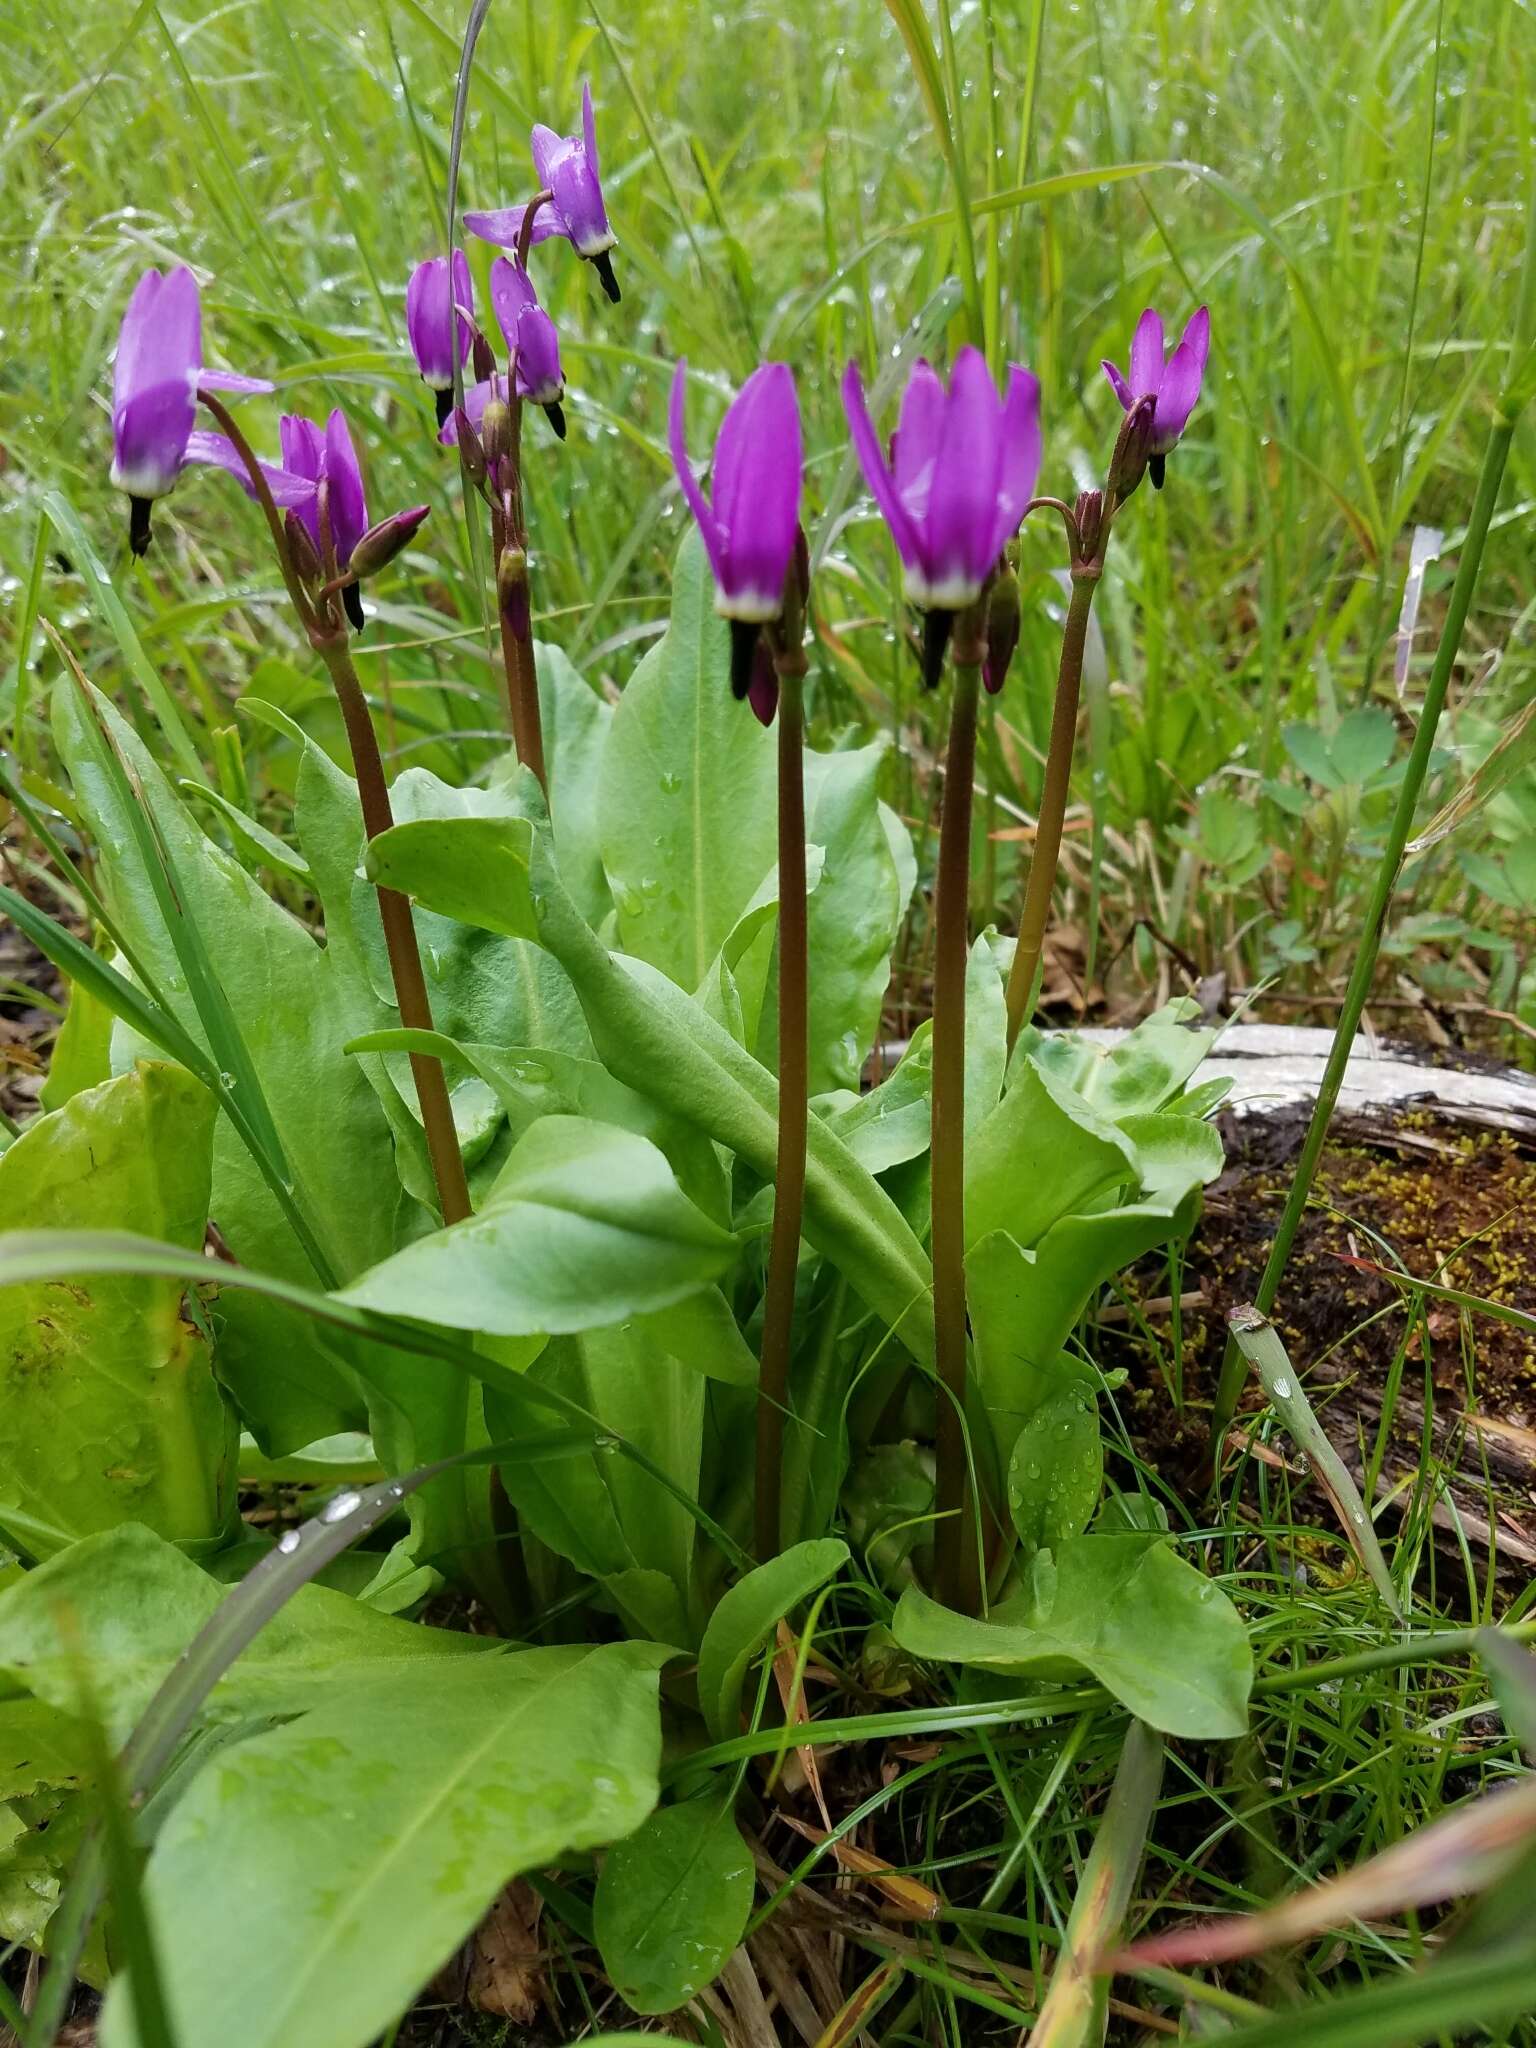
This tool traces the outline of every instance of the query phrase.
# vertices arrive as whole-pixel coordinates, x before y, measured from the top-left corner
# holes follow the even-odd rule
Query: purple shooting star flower
[[[978,601],[1031,497],[1041,460],[1038,380],[1026,369],[1010,366],[1006,396],[1000,399],[980,351],[968,346],[957,355],[948,389],[926,360],[915,365],[906,388],[888,463],[870,418],[857,368],[850,363],[841,388],[854,444],[865,478],[899,549],[906,595],[930,614],[924,679],[935,682],[953,615]]]
[[[409,281],[406,303],[407,327],[411,348],[424,383],[434,392],[438,427],[442,426],[451,411],[456,345],[458,366],[466,362],[470,349],[473,300],[471,275],[464,251],[454,250],[451,269],[447,257],[430,258],[417,266]]]
[[[621,296],[608,253],[616,244],[607,215],[602,189],[590,84],[583,86],[582,135],[562,137],[541,123],[533,128],[530,140],[535,172],[540,188],[551,195],[535,215],[528,240],[534,244],[559,235],[571,241],[579,254],[594,265],[608,299],[617,304]],[[464,214],[465,227],[481,238],[509,248],[517,248],[526,208],[514,207]]]
[[[298,517],[324,563],[327,574],[344,572],[350,567],[353,553],[369,527],[362,475],[345,416],[339,407],[331,412],[324,430],[301,416],[284,415],[279,422],[284,467],[292,474],[312,480],[317,490],[308,503],[297,507]],[[355,582],[344,586],[343,599],[348,618],[359,632],[365,623],[359,587]],[[319,493],[323,485],[335,572],[325,560]]]
[[[492,302],[511,357],[516,394],[543,407],[558,438],[565,439],[565,424],[562,406],[563,382],[557,328],[539,303],[525,267],[501,256],[493,262],[489,279]]]
[[[1154,488],[1162,489],[1167,455],[1180,439],[1200,394],[1210,345],[1209,311],[1202,305],[1190,319],[1179,342],[1164,360],[1164,327],[1160,315],[1150,307],[1143,312],[1132,339],[1128,381],[1108,359],[1101,365],[1126,412],[1148,396],[1155,400],[1148,470]]]
[[[122,321],[115,364],[112,414],[114,451],[110,480],[130,497],[130,546],[142,557],[150,542],[150,503],[170,492],[189,457],[199,386],[238,393],[271,391],[271,382],[205,369],[202,359],[200,292],[193,272],[181,265],[165,275],[152,268],[139,279]]]
[[[785,363],[768,363],[756,369],[728,409],[718,435],[713,466],[711,500],[706,500],[689,463],[685,438],[686,361],[679,360],[672,383],[669,418],[670,447],[681,486],[701,532],[716,584],[716,609],[732,623],[732,686],[738,700],[747,696],[753,681],[753,655],[761,627],[782,615],[785,580],[796,552],[802,475],[801,431],[793,374]]]

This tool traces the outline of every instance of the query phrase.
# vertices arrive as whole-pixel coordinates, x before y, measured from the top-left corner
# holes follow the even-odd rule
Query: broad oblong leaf
[[[696,989],[776,858],[776,779],[774,739],[730,692],[729,628],[714,610],[712,580],[699,537],[691,530],[675,560],[669,630],[635,668],[616,709],[604,752],[599,801],[603,859],[618,913],[622,946],[688,990]]]
[[[913,1586],[903,1594],[892,1626],[901,1646],[916,1655],[1018,1675],[1067,1680],[1089,1671],[1134,1714],[1165,1734],[1227,1740],[1244,1734],[1253,1658],[1240,1617],[1221,1589],[1178,1557],[1165,1538],[1138,1534],[1073,1537],[1035,1559],[1026,1588],[997,1606],[985,1620],[946,1610]]]
[[[650,1645],[617,1643],[421,1665],[386,1684],[351,1690],[286,1727],[251,1739],[211,1759],[167,1819],[150,1860],[145,1893],[161,1949],[172,2018],[182,2042],[239,2042],[242,2048],[364,2048],[411,2000],[515,1874],[632,1832],[655,1803],[660,1746],[656,1674],[667,1653]],[[106,2005],[102,2048],[141,2048],[124,1979],[115,1980]]]
[[[637,2014],[673,2012],[713,1979],[741,1939],[752,1901],[754,1877],[753,1857],[737,1828],[731,1798],[716,1790],[654,1812],[632,1836],[614,1846],[605,1858],[593,1905],[593,1929],[604,1967],[615,1988]]]
[[[142,1276],[98,1276],[89,1280],[37,1282],[0,1289],[0,1526],[33,1558],[46,1558],[84,1535],[131,1519],[181,1543],[209,1544],[226,1533],[234,1514],[236,1422],[214,1375],[211,1332],[178,1281]],[[131,1072],[72,1096],[62,1108],[38,1118],[0,1158],[0,1213],[46,1229],[88,1228],[130,1215],[142,1228],[189,1250],[201,1249],[206,1225],[215,1105],[207,1089],[183,1067],[142,1061]]]
[[[773,1179],[777,1161],[777,1090],[772,1076],[707,1011],[658,970],[608,950],[593,934],[563,889],[546,838],[535,833],[528,872],[521,871],[523,840],[504,819],[510,858],[494,889],[464,848],[456,859],[447,848],[460,820],[430,828],[450,840],[434,840],[425,858],[416,828],[396,828],[371,842],[368,867],[376,879],[432,902],[452,900],[461,915],[489,929],[502,929],[508,913],[501,885],[520,888],[536,915],[542,943],[557,957],[577,990],[600,1057],[618,1080],[741,1155],[766,1179]],[[805,1235],[843,1270],[851,1285],[921,1359],[932,1351],[931,1269],[920,1242],[891,1199],[820,1118],[812,1118],[808,1135]],[[518,788],[524,802],[536,804],[538,787],[528,777]]]
[[[1015,1072],[1002,1099],[968,1139],[965,1164],[965,1233],[967,1250],[993,1231],[1005,1231],[1019,1246],[1032,1247],[1059,1218],[1092,1205],[1096,1197],[1135,1180],[1137,1168],[1131,1148],[1111,1124],[1091,1110],[1085,1101],[1028,1061]]]
[[[770,1638],[779,1620],[828,1581],[848,1559],[848,1547],[841,1539],[823,1538],[798,1543],[748,1573],[718,1601],[706,1630],[699,1655],[698,1684],[701,1708],[710,1733],[719,1741],[736,1732],[743,1688],[750,1661]]]
[[[411,1244],[340,1292],[342,1299],[361,1306],[464,1329],[511,1336],[591,1330],[673,1304],[716,1278],[736,1255],[736,1238],[703,1214],[681,1191],[663,1154],[643,1137],[586,1118],[550,1116],[536,1122],[517,1145],[480,1213]]]

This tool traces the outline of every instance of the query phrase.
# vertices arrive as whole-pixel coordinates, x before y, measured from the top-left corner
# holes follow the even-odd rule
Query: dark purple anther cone
[[[762,622],[731,617],[729,621],[730,635],[730,677],[733,696],[739,701],[747,700],[754,680],[754,666],[759,648],[762,644]]]
[[[771,727],[778,708],[780,688],[772,651],[765,636],[760,634],[752,658],[751,678],[747,692],[747,701],[753,713],[764,727]]]

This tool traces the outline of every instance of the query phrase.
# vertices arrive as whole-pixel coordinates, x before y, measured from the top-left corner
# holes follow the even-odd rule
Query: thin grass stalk
[[[1139,1719],[1130,1721],[1111,1791],[1083,1871],[1067,1926],[1065,1944],[1053,1971],[1047,1996],[1029,2037],[1028,2048],[1088,2048],[1104,2039],[1108,2005],[1108,1979],[1097,1975],[1098,1959],[1114,1944],[1135,1884],[1163,1774],[1163,1739]]]
[[[1255,1310],[1267,1316],[1275,1304],[1310,1195],[1359,1025],[1371,990],[1385,926],[1400,875],[1470,606],[1479,580],[1486,541],[1518,420],[1530,398],[1536,363],[1536,180],[1533,176],[1527,207],[1524,260],[1511,339],[1511,374],[1496,403],[1478,487],[1436,657],[1360,935],[1358,947],[1315,1106],[1286,1201],[1254,1299]],[[1242,1390],[1247,1363],[1235,1340],[1229,1336],[1212,1411],[1205,1477],[1214,1483],[1222,1445]]]
[[[1229,1330],[1243,1356],[1258,1371],[1266,1391],[1329,1498],[1349,1542],[1391,1614],[1401,1626],[1405,1619],[1395,1586],[1363,1500],[1346,1467],[1318,1421],[1273,1323],[1248,1306],[1237,1306],[1228,1314]]]
[[[966,1428],[967,1326],[964,1256],[964,1155],[966,980],[969,932],[970,845],[985,612],[984,604],[964,614],[955,627],[953,700],[946,760],[936,884],[931,1129],[931,1234],[937,1387],[935,1506],[935,1582],[940,1601],[969,1612],[977,1602],[976,1567],[969,1535]]]
[[[765,1294],[756,1421],[755,1494],[755,1549],[760,1562],[777,1555],[782,1542],[782,1473],[795,1295],[805,1187],[808,1116],[808,951],[805,816],[803,776],[803,653],[797,643],[779,663],[778,740],[778,1127],[773,1219]]]

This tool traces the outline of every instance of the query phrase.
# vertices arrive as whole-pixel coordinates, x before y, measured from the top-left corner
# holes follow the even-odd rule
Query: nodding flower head
[[[450,411],[455,368],[467,360],[471,343],[473,299],[471,274],[464,251],[455,249],[451,260],[440,256],[421,262],[412,274],[407,290],[406,309],[408,337],[421,377],[435,395],[440,427]]]
[[[797,550],[802,472],[801,430],[793,374],[785,363],[768,363],[754,371],[726,412],[718,434],[712,470],[710,499],[705,498],[688,459],[685,434],[686,362],[679,360],[673,380],[669,414],[669,441],[680,484],[700,530],[716,584],[716,610],[733,622],[732,683],[738,699],[747,696],[752,683],[752,662],[759,629],[783,611],[786,579]]]
[[[551,317],[540,306],[525,267],[501,256],[492,263],[490,278],[491,299],[511,358],[516,395],[543,407],[558,437],[564,439],[565,425],[562,407],[563,385],[558,332]]]
[[[583,86],[581,135],[561,136],[541,123],[533,128],[529,144],[540,189],[551,194],[535,216],[528,239],[534,244],[559,235],[571,241],[579,255],[593,263],[608,297],[616,304],[621,297],[608,252],[617,244],[608,220],[602,188],[590,84]],[[465,214],[465,225],[478,237],[511,248],[517,248],[526,208],[514,207]]]
[[[110,480],[132,500],[131,541],[134,553],[143,555],[150,539],[149,505],[170,492],[187,461],[216,460],[191,444],[216,437],[193,435],[199,387],[236,393],[271,391],[271,382],[206,369],[202,362],[200,291],[192,271],[181,265],[165,275],[152,268],[140,278],[123,317],[115,363],[112,414],[114,451]]]
[[[793,375],[786,363],[768,363],[753,373],[726,412],[718,434],[712,468],[710,499],[705,498],[688,459],[685,438],[686,361],[678,361],[671,390],[669,434],[672,455],[683,492],[699,526],[716,583],[716,608],[723,616],[761,624],[780,616],[785,578],[795,553],[802,474],[801,432]]]
[[[1165,357],[1163,321],[1154,308],[1145,309],[1132,336],[1129,379],[1107,360],[1101,365],[1127,414],[1144,398],[1154,399],[1147,470],[1156,489],[1162,486],[1166,456],[1180,439],[1200,395],[1210,342],[1209,310],[1202,306],[1192,315],[1178,344]]]
[[[980,351],[966,346],[956,358],[948,388],[926,360],[916,363],[907,385],[888,461],[869,416],[857,368],[850,364],[841,386],[852,438],[866,480],[898,547],[907,597],[930,611],[953,613],[975,604],[1020,522],[1034,487],[1041,460],[1038,380],[1026,369],[1010,367],[1006,396],[1000,399]]]
[[[337,573],[350,569],[354,550],[369,529],[362,474],[344,413],[339,408],[332,410],[324,429],[302,416],[284,415],[279,423],[283,463],[287,472],[310,479],[316,488],[310,500],[296,508],[298,518],[315,547],[327,574],[333,573],[325,554],[325,533],[327,526]],[[360,631],[365,620],[357,584],[347,584],[342,595],[350,621]],[[324,495],[325,524],[321,519],[321,491]]]

